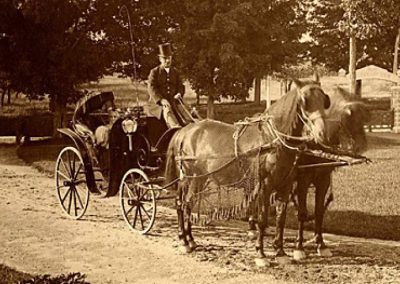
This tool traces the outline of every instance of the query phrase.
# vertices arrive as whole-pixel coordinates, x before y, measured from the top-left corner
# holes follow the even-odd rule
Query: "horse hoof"
[[[304,250],[301,250],[297,249],[293,251],[293,258],[294,260],[299,261],[305,259],[306,259],[306,254]]]
[[[251,240],[256,240],[257,238],[257,231],[253,230],[249,230],[247,234],[248,239]]]
[[[317,251],[317,255],[321,257],[332,257],[333,255],[329,248],[318,248]]]
[[[180,245],[182,246],[178,246],[180,247],[178,248],[180,252],[186,254],[191,252],[192,251],[189,245]]]
[[[197,244],[194,240],[190,240],[192,241],[189,241],[189,247],[191,250],[195,250],[197,246]]]
[[[289,256],[285,255],[286,256],[277,256],[276,259],[277,263],[284,265],[291,264],[292,262],[292,261]]]
[[[266,259],[268,258],[263,257],[265,258],[255,258],[255,263],[257,267],[266,267],[270,265],[270,262]]]

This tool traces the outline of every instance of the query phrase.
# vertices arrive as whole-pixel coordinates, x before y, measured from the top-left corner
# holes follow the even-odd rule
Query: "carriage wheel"
[[[145,189],[138,186],[138,182],[149,181],[147,176],[141,169],[130,169],[125,174],[122,179],[120,186],[120,199],[122,212],[125,220],[129,227],[134,231],[144,234],[149,232],[154,224],[156,213],[156,201],[155,194],[153,189]]]
[[[74,219],[79,219],[84,215],[89,203],[89,191],[87,184],[84,163],[81,155],[77,149],[73,147],[65,147],[60,153],[57,159],[55,169],[55,178],[57,194],[59,203],[63,211],[70,217]]]

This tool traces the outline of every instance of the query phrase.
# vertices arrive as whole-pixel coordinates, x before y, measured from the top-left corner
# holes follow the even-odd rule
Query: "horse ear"
[[[344,111],[344,112],[347,116],[351,116],[352,112],[353,111],[349,108],[345,108]]]
[[[319,74],[317,70],[314,70],[313,75],[313,81],[319,84],[320,86],[320,78]]]
[[[297,88],[299,88],[303,87],[303,83],[299,80],[294,78],[291,78],[291,81],[295,84]]]

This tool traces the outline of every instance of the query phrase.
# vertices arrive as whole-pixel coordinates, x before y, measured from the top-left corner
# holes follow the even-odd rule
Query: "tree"
[[[178,57],[181,68],[198,94],[208,96],[210,105],[216,99],[223,97],[242,99],[246,97],[254,79],[281,69],[282,65],[290,61],[295,61],[302,50],[299,40],[305,29],[303,7],[296,1],[272,1],[252,0],[246,1],[230,0],[220,1],[198,0],[192,1],[184,0],[181,9],[184,18],[173,35],[174,40],[178,48]]]
[[[345,0],[323,0],[319,1],[312,1],[309,18],[310,26],[310,34],[313,39],[311,54],[315,61],[324,63],[329,67],[336,70],[347,67],[351,57],[351,69],[354,76],[355,66],[361,67],[370,64],[374,64],[388,69],[392,66],[393,58],[392,54],[396,36],[398,34],[400,2],[395,0],[385,0],[381,1],[369,0],[359,0],[355,1]],[[350,52],[350,47],[353,43],[352,52]],[[358,47],[358,52],[354,52],[356,47]]]
[[[111,64],[108,47],[104,43],[101,36],[90,24],[89,20],[94,12],[93,2],[84,0],[76,1],[61,0],[57,1],[48,0],[8,1],[2,0],[0,9],[4,14],[9,15],[5,18],[0,18],[0,29],[7,39],[9,57],[13,60],[12,64],[3,61],[2,67],[6,69],[13,88],[24,93],[31,98],[39,97],[48,94],[54,103],[55,116],[54,129],[65,125],[65,109],[67,101],[76,95],[77,87],[82,83],[98,79],[106,71],[106,67]],[[1,57],[4,59],[4,53]]]
[[[347,66],[348,62],[351,85],[351,92],[355,94],[356,83],[355,72],[357,64],[371,57],[371,47],[369,44],[377,32],[377,23],[371,18],[371,6],[374,0],[325,0],[312,2],[310,33],[314,41],[312,53],[317,62],[325,62],[328,66],[339,69]],[[362,47],[361,52],[357,52],[357,45]]]
[[[124,0],[105,0],[101,1],[95,1],[94,6],[96,13],[91,21],[104,36],[104,40],[113,48],[113,63],[112,70],[133,78],[134,72],[130,46],[133,45],[135,53],[135,66],[137,73],[137,79],[142,80],[147,79],[150,69],[154,67],[158,64],[158,45],[171,40],[170,35],[170,30],[177,26],[177,22],[182,21],[182,14],[179,10],[181,4],[179,0],[128,1]],[[131,43],[128,19],[130,19],[133,38]]]

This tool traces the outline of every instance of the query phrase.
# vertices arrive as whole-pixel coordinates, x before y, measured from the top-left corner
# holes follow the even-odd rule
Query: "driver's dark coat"
[[[177,70],[171,66],[168,74],[162,66],[157,66],[151,70],[149,75],[148,82],[148,91],[151,97],[155,103],[160,104],[161,99],[165,99],[169,101],[173,109],[176,109],[176,105],[174,97],[179,92],[183,97],[185,89]]]

